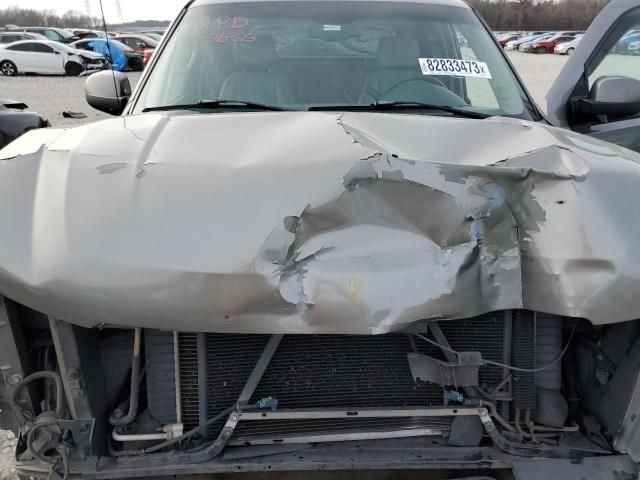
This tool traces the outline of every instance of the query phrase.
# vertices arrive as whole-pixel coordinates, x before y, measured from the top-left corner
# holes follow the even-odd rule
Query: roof
[[[372,2],[408,3],[419,4],[444,5],[466,8],[470,10],[470,6],[464,0],[355,0],[353,1]],[[194,0],[187,4],[189,8],[198,6],[214,4],[239,3],[248,3],[257,2],[261,3],[279,1],[315,2],[322,1],[337,1],[335,0]]]

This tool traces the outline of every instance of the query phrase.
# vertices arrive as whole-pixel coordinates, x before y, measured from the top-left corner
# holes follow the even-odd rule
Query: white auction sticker
[[[443,75],[452,76],[475,77],[489,79],[493,78],[486,63],[477,61],[445,58],[418,58],[423,75]]]

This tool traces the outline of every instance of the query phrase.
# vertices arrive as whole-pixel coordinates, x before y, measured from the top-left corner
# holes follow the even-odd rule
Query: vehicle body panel
[[[49,122],[34,112],[25,111],[28,107],[20,102],[0,99],[0,149],[2,148],[18,137],[30,130],[49,126]]]
[[[159,328],[173,328],[177,317],[183,330],[276,333],[380,333],[397,330],[423,318],[460,318],[505,308],[528,308],[605,323],[640,317],[640,302],[625,296],[639,281],[635,250],[624,246],[620,234],[634,214],[633,202],[623,200],[636,190],[639,157],[614,146],[523,121],[504,119],[478,121],[403,115],[300,113],[213,115],[147,115],[115,119],[63,132],[52,130],[23,137],[1,153],[7,164],[0,189],[23,199],[14,230],[0,239],[1,292],[43,312],[86,326],[112,322]],[[405,200],[425,194],[433,203],[431,220],[418,218]],[[384,295],[390,282],[431,286],[391,296]],[[593,215],[605,202],[618,205],[615,220]],[[470,265],[466,259],[478,246],[476,235],[482,235],[484,254]],[[33,228],[50,232],[42,250],[33,234]],[[261,148],[276,128],[281,139],[266,150]],[[42,175],[59,181],[39,186]],[[320,217],[334,228],[314,226]],[[478,138],[478,142],[453,142],[457,138]],[[100,206],[88,201],[99,192]],[[554,277],[555,289],[544,288]],[[217,145],[214,156],[206,145]],[[84,228],[89,217],[93,229]],[[569,219],[584,218],[579,225]],[[308,138],[303,145],[294,138]],[[349,204],[349,214],[340,213]]]

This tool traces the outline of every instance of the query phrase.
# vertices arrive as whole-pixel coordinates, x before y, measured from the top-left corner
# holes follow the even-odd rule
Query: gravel
[[[13,467],[14,451],[16,440],[12,432],[2,431],[0,429],[0,480],[12,480],[16,479],[15,470]]]
[[[70,125],[88,122],[110,117],[93,109],[86,104],[84,96],[84,86],[85,78],[37,76],[30,76],[10,78],[0,76],[0,97],[23,101],[33,110],[48,118],[54,126]],[[509,57],[532,95],[540,107],[546,110],[545,95],[568,57],[553,55],[539,55],[516,52],[508,52]],[[13,450],[15,446],[15,438],[12,433],[0,430],[0,480],[12,480],[16,479],[13,467]],[[64,118],[61,113],[66,110],[85,113],[88,118],[80,120]],[[133,87],[139,81],[140,73],[130,73],[129,77]]]

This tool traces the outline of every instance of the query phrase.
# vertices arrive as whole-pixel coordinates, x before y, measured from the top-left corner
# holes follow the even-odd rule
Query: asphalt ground
[[[0,98],[17,100],[26,103],[32,111],[36,111],[45,117],[55,126],[81,124],[109,117],[108,115],[97,111],[88,106],[84,97],[84,85],[86,78],[80,77],[29,76],[6,77],[0,76]],[[536,102],[546,111],[545,95],[566,61],[567,57],[555,55],[542,55],[508,52],[509,57]],[[13,450],[15,439],[9,432],[0,431],[0,480],[12,480],[16,479],[13,467]],[[63,118],[64,111],[79,112],[87,115],[85,119]],[[129,77],[133,87],[139,80],[141,73],[129,73]]]

